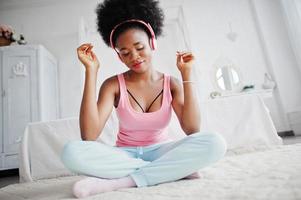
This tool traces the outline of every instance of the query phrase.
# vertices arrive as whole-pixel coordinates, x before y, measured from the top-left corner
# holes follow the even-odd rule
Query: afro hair
[[[159,6],[159,2],[155,0],[105,0],[96,7],[97,21],[97,29],[106,44],[106,45],[110,46],[110,34],[113,28],[118,24],[123,22],[127,20],[134,19],[141,20],[145,22],[150,24],[156,36],[160,36],[162,33],[163,22],[164,18],[164,14],[162,10]],[[139,28],[144,30],[150,37],[150,33],[148,29],[142,24],[137,24],[128,23],[121,25],[114,33],[113,40],[114,44],[119,34],[130,28]]]

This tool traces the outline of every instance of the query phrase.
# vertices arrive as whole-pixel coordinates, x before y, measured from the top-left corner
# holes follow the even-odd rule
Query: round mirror
[[[227,90],[231,91],[238,87],[241,81],[238,73],[233,67],[229,66],[224,66],[219,68],[218,68],[215,75],[216,77],[217,84],[221,90]]]

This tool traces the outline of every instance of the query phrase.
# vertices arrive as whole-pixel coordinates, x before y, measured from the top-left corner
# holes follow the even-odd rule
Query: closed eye
[[[123,56],[128,56],[129,54],[129,52],[127,51],[122,51],[119,53]]]
[[[125,57],[126,57],[132,52],[127,49],[123,49],[119,52],[120,54],[121,55]],[[145,46],[139,43],[138,43],[136,44],[135,45],[136,51],[140,51],[144,50]]]
[[[124,53],[126,54],[122,54],[122,56],[126,56],[125,57],[129,55],[129,53]]]
[[[135,44],[136,49],[139,50],[143,50],[144,49],[144,45],[139,42],[140,43]]]

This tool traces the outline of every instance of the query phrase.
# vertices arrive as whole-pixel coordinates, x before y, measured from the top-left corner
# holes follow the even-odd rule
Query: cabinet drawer
[[[9,169],[15,168],[19,168],[19,165],[18,154],[7,154],[5,155],[4,156],[3,163],[3,167]]]

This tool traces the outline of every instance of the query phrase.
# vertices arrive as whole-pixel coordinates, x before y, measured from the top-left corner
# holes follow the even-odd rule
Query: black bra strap
[[[147,112],[148,112],[153,103],[154,103],[159,96],[163,93],[163,88],[161,91],[152,102],[146,111]]]
[[[141,105],[139,103],[130,92],[127,88],[127,91],[134,100],[142,110],[144,112],[145,112]]]
[[[163,92],[163,88],[161,91],[152,102],[146,111],[144,111],[144,110],[137,100],[135,98],[127,88],[127,91],[134,100],[142,110],[143,112],[147,112],[150,108],[152,105],[156,100]]]

